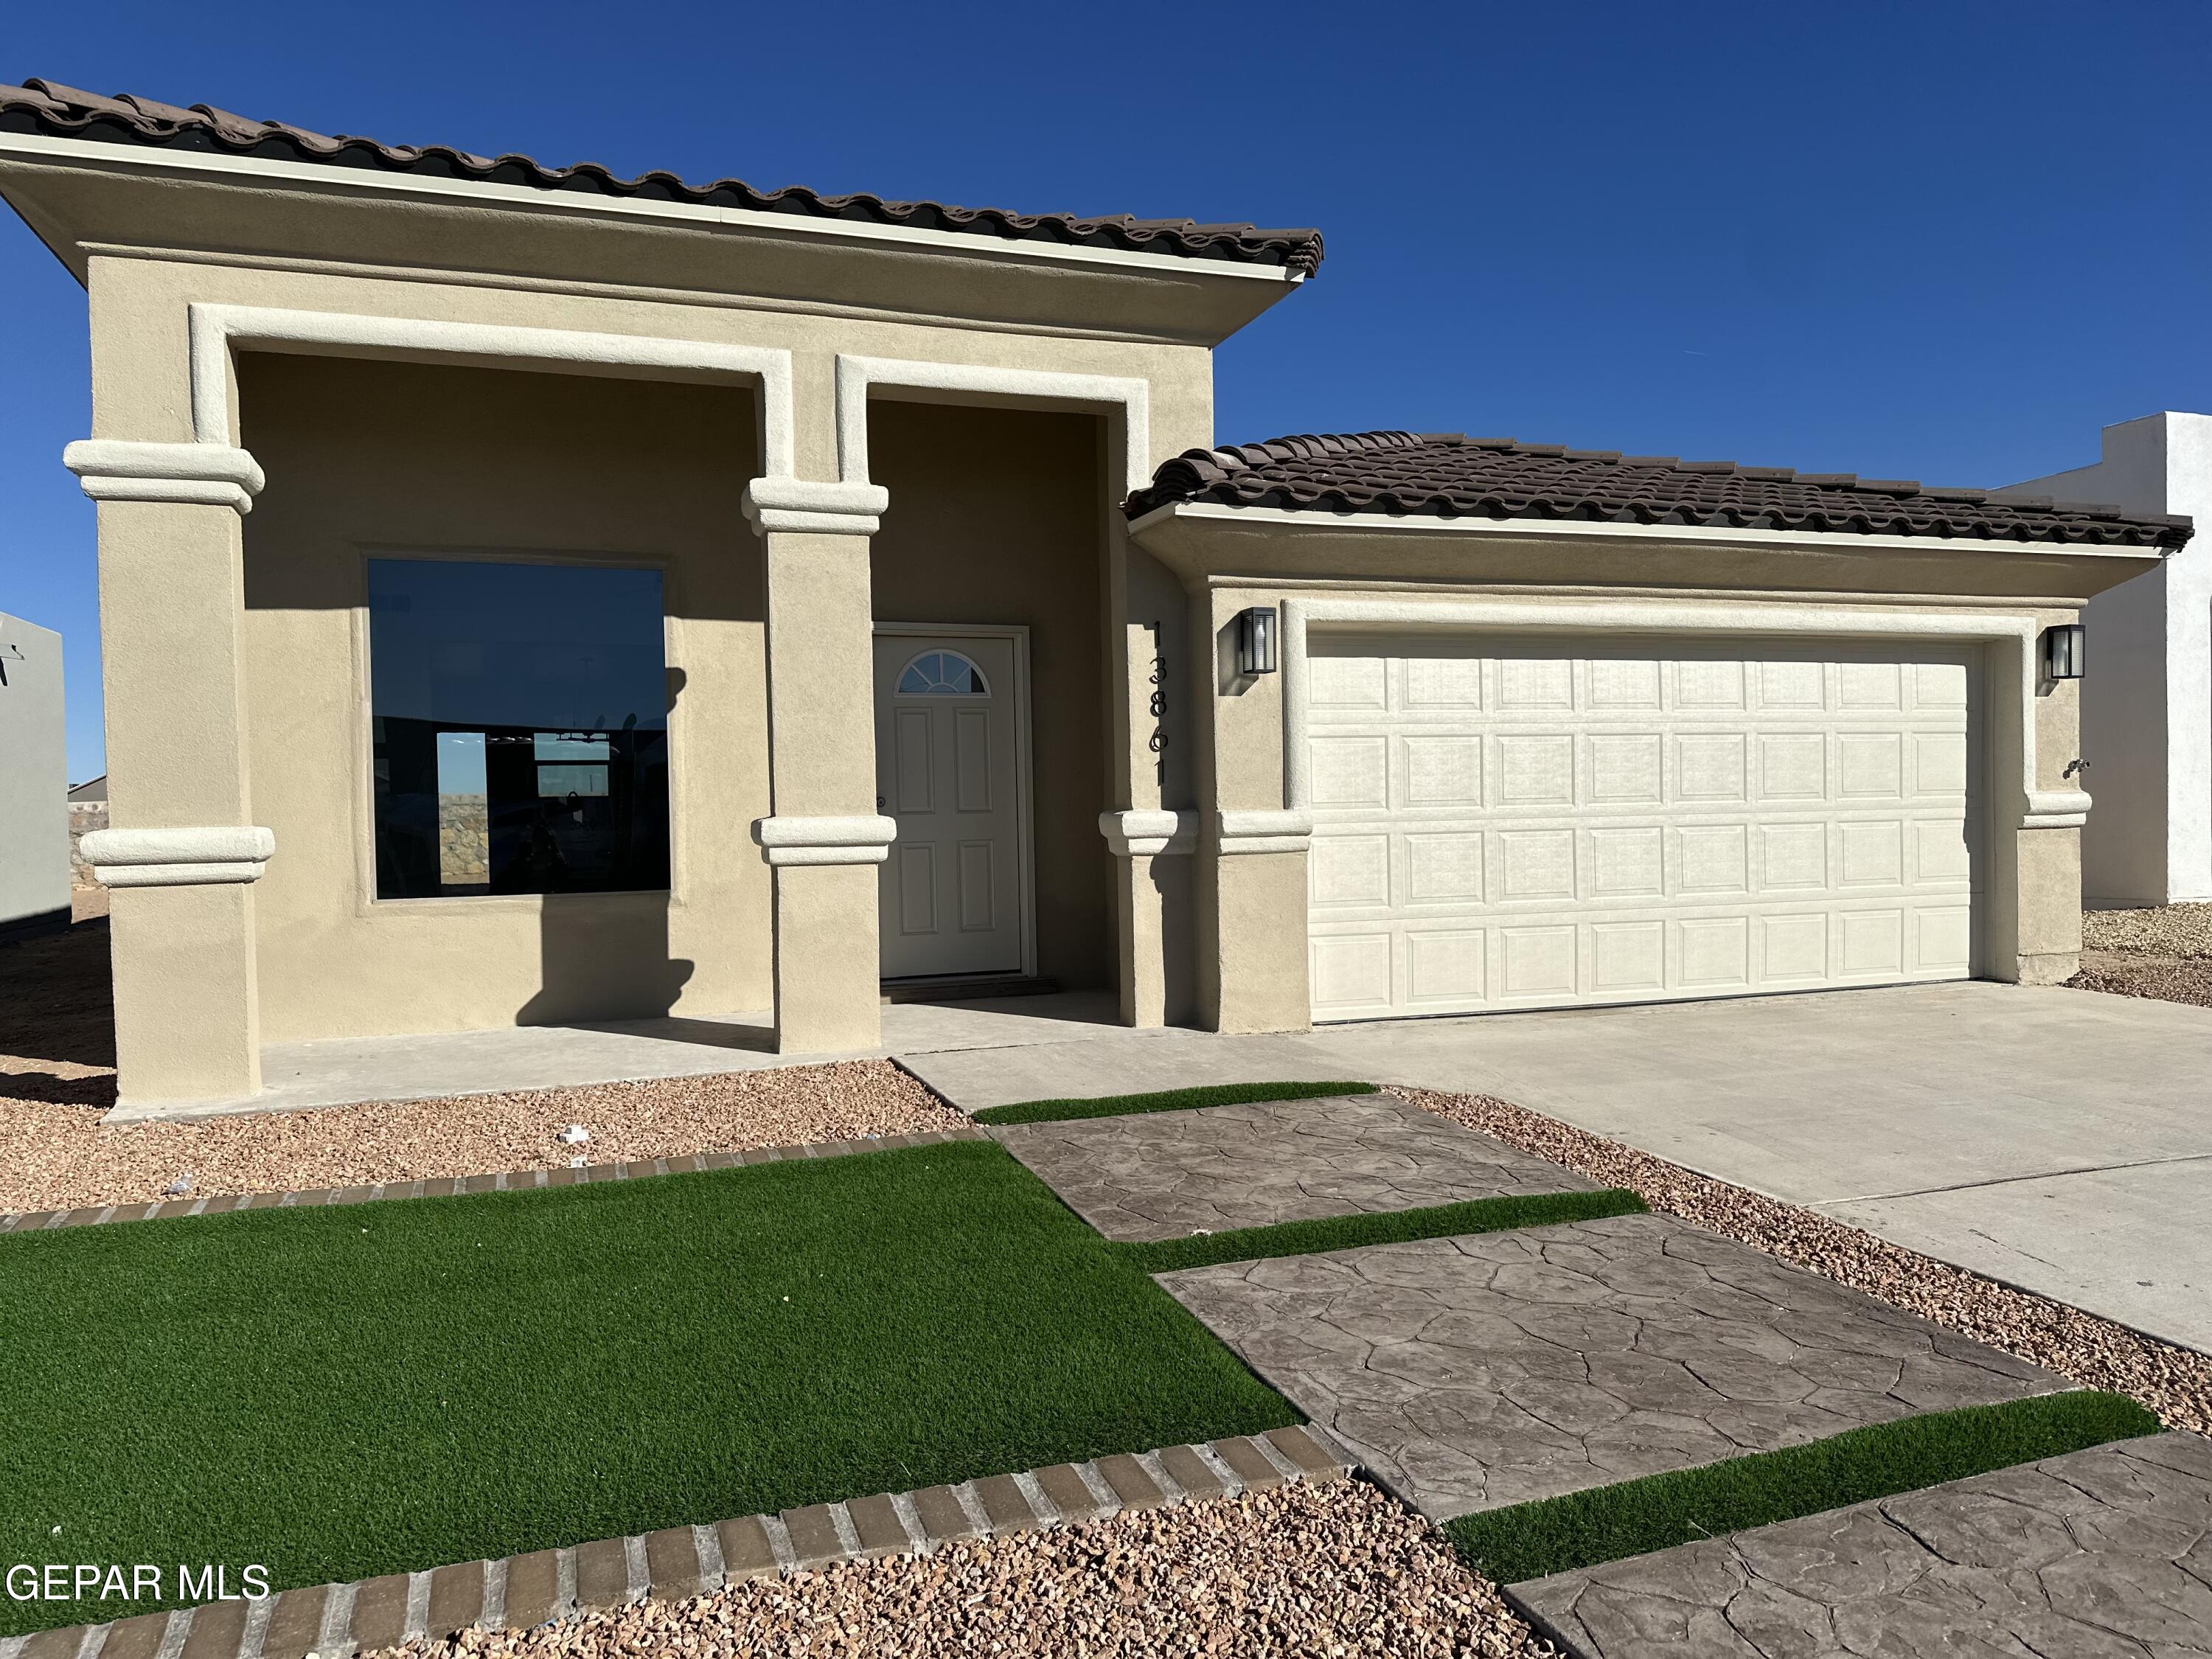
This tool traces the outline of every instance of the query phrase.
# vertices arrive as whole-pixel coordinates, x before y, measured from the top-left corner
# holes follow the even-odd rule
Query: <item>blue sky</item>
[[[1907,4],[1298,5],[842,4],[383,8],[114,3],[99,8],[17,5],[0,36],[0,81],[36,76],[386,138],[714,177],[1002,206],[1320,225],[1330,248],[1322,275],[1219,353],[1219,439],[1391,425],[1967,484],[2002,483],[2094,460],[2100,425],[2165,408],[2212,407],[2206,292],[2212,6],[2160,1],[1921,0]],[[11,214],[0,222],[0,608],[64,630],[69,652],[72,776],[100,770],[92,512],[58,458],[88,427],[83,294]]]

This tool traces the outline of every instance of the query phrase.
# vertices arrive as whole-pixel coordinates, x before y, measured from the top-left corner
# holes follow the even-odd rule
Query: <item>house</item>
[[[71,917],[62,642],[58,633],[0,612],[0,944],[66,928]]]
[[[110,828],[106,774],[69,788],[66,798],[70,844],[71,880],[74,886],[93,887],[97,884],[81,851],[84,835]]]
[[[2084,614],[2097,665],[2083,685],[2081,750],[2090,765],[2100,808],[2083,830],[2084,893],[2091,905],[2117,907],[2212,901],[2212,553],[2193,543],[2141,575],[2097,596]],[[2004,490],[2116,502],[2132,513],[2195,514],[2212,506],[2212,416],[2168,411],[2105,427],[2100,461]]]
[[[1314,231],[961,209],[410,149],[36,82],[0,92],[0,191],[89,290],[94,431],[64,457],[98,505],[113,826],[86,843],[112,896],[118,1039],[125,1102],[236,1099],[257,1089],[261,1043],[768,1007],[786,1053],[872,1047],[883,985],[1112,987],[1124,1022],[1221,1029],[1949,979],[2063,980],[2079,945],[2080,787],[2071,629],[2090,597],[2158,566],[2189,534],[2185,520],[1878,481],[1389,431],[1215,447],[1211,348],[1315,276],[1323,248]]]

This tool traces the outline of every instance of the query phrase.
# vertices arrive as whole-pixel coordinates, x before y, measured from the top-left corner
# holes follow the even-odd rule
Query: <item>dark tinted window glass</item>
[[[665,889],[669,884],[665,660],[660,576],[654,571],[479,562],[371,560],[368,568],[378,896],[386,899],[469,895]]]

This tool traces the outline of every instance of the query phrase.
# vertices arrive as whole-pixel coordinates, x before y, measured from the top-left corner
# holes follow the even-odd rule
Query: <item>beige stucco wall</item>
[[[1109,502],[1096,416],[878,402],[870,411],[872,477],[890,491],[891,507],[871,544],[873,616],[886,622],[1026,625],[1030,630],[1036,922],[1039,974],[1070,988],[1112,988],[1116,983],[1116,933],[1113,860],[1097,822],[1109,799],[1104,557]]]
[[[270,479],[244,527],[246,694],[254,813],[282,849],[256,890],[264,1040],[457,1029],[769,1006],[769,876],[747,829],[769,810],[760,543],[740,515],[739,499],[757,445],[750,401],[738,390],[420,365],[249,355],[241,360],[242,437]],[[641,563],[661,572],[670,681],[671,892],[377,900],[368,834],[367,558],[380,552]]]

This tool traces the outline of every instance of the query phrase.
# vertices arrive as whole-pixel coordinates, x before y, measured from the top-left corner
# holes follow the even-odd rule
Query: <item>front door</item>
[[[1027,723],[1024,686],[1018,681],[1016,640],[1009,635],[879,633],[874,642],[878,810],[896,818],[898,834],[880,873],[881,975],[886,979],[1019,972],[1024,965],[1027,852],[1021,798]]]

